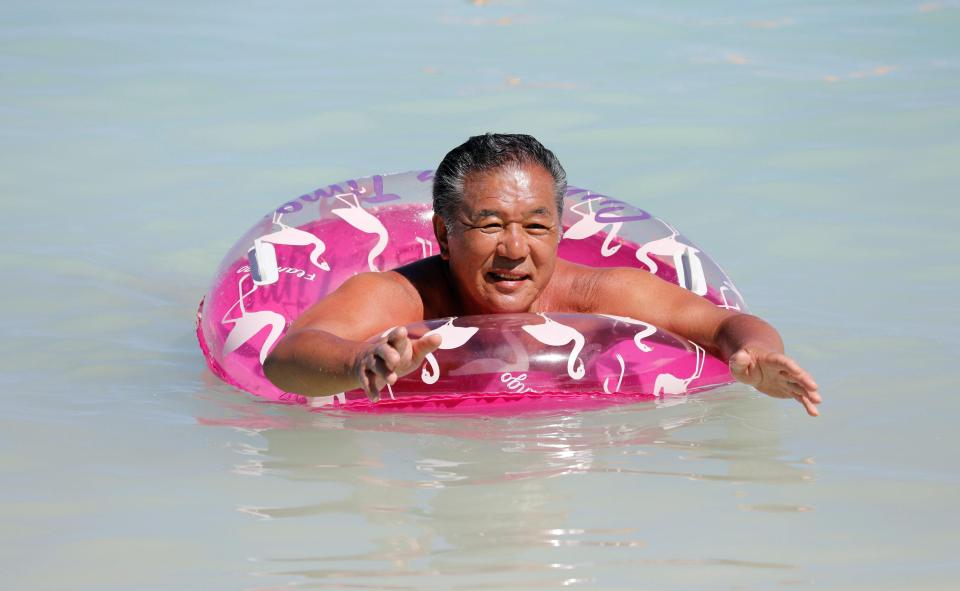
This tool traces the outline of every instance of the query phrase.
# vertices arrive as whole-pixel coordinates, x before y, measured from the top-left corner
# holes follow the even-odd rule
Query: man
[[[781,338],[771,326],[755,316],[723,309],[688,291],[637,268],[590,268],[557,258],[563,201],[566,188],[565,172],[552,152],[528,135],[489,134],[473,137],[446,155],[435,173],[433,223],[441,254],[387,272],[358,274],[301,315],[263,364],[266,375],[280,389],[312,396],[327,395],[359,387],[374,401],[382,388],[420,366],[425,356],[440,346],[440,335],[410,338],[402,325],[426,319],[475,314],[530,312],[601,313],[636,318],[663,328],[700,344],[709,352],[728,361],[734,377],[771,396],[797,399],[813,417],[821,400],[812,377],[784,354]],[[377,341],[367,340],[401,324]]]

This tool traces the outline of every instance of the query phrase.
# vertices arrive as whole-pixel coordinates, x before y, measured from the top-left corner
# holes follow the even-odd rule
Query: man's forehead
[[[508,209],[512,211],[519,205],[523,212],[532,214],[549,213],[550,209],[555,207],[555,188],[553,178],[544,168],[536,164],[513,164],[489,170],[475,171],[465,177],[461,205],[461,209],[472,214],[489,213],[502,213]]]

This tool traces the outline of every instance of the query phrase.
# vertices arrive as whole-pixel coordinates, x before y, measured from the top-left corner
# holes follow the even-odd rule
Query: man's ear
[[[443,219],[438,214],[434,214],[432,220],[435,235],[440,247],[440,255],[443,260],[449,260],[449,255],[447,229]]]

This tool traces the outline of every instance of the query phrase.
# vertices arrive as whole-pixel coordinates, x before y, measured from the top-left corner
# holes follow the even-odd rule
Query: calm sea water
[[[582,2],[434,0],[378,3],[8,2],[0,6],[0,201],[4,212],[0,446],[0,578],[7,589],[533,589],[566,586],[588,589],[955,589],[960,581],[958,443],[960,224],[960,2]],[[207,371],[192,334],[196,305],[224,251],[268,208],[319,185],[371,173],[429,167],[466,136],[490,130],[531,132],[558,153],[574,183],[630,200],[674,223],[725,267],[754,309],[781,329],[791,353],[816,375],[825,399],[819,420],[740,385],[660,405],[648,402],[605,410],[503,418],[315,413],[263,404],[222,384]]]

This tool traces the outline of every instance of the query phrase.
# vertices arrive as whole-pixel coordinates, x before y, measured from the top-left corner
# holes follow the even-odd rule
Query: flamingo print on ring
[[[458,327],[452,324],[457,317],[451,317],[446,323],[424,334],[423,337],[433,334],[440,334],[442,338],[439,348],[446,350],[458,348],[466,343],[480,329],[476,327]],[[428,353],[425,357],[425,364],[421,372],[421,380],[427,384],[433,384],[437,382],[440,376],[439,365],[433,353]],[[388,383],[386,387],[391,401],[396,399],[392,386]],[[396,327],[390,327],[381,334],[381,338],[387,337]],[[343,393],[336,395],[343,403]],[[324,405],[329,403],[324,401]]]
[[[458,327],[452,323],[458,317],[451,317],[446,323],[424,334],[423,337],[438,333],[442,338],[441,343],[438,348],[444,350],[455,349],[465,344],[479,331],[479,327]],[[433,384],[438,381],[440,374],[438,362],[433,353],[428,353],[425,357],[425,364],[421,372],[421,380],[427,384]],[[390,390],[391,398],[394,393]]]
[[[282,223],[283,213],[273,213],[273,224],[281,228],[276,231],[259,237],[254,240],[254,245],[248,255],[255,285],[266,285],[274,283],[278,280],[278,273],[274,245],[299,246],[313,245],[310,257],[311,263],[324,271],[330,271],[330,264],[320,256],[326,251],[326,246],[323,241],[311,233]]]
[[[260,350],[259,357],[261,365],[286,326],[286,320],[281,314],[271,311],[247,311],[242,300],[254,293],[261,286],[276,283],[279,279],[279,270],[276,259],[275,245],[298,246],[313,245],[310,257],[311,263],[324,271],[330,271],[329,263],[320,257],[327,248],[322,240],[310,233],[282,223],[283,214],[278,212],[273,215],[272,223],[281,229],[254,239],[254,244],[248,252],[248,257],[251,273],[242,275],[238,282],[239,299],[227,309],[221,320],[221,324],[234,324],[224,343],[223,352],[224,357],[233,352],[268,325],[270,331]],[[249,277],[254,285],[247,293],[243,292],[243,283]],[[228,319],[231,312],[239,306],[241,317]]]
[[[546,323],[530,325],[523,325],[522,329],[543,344],[551,346],[564,346],[573,341],[574,346],[568,357],[567,364],[567,372],[570,377],[576,380],[583,378],[585,374],[584,362],[578,357],[585,344],[585,338],[579,331],[567,325],[552,320],[543,313],[536,313],[544,319]]]
[[[669,373],[663,373],[658,375],[655,381],[653,395],[658,398],[664,394],[682,394],[686,393],[691,382],[700,377],[705,361],[705,350],[694,342],[689,341],[696,349],[696,360],[694,373],[689,378],[681,379]]]
[[[672,257],[677,276],[677,281],[679,285],[701,296],[706,294],[708,288],[701,261],[697,255],[700,250],[676,240],[679,232],[662,220],[657,219],[671,232],[671,235],[663,238],[648,242],[636,251],[636,259],[648,267],[650,273],[657,274],[658,264],[652,259],[650,255],[667,256]]]
[[[387,229],[379,219],[361,206],[357,193],[344,193],[333,196],[335,199],[343,203],[345,207],[331,209],[331,213],[339,217],[355,228],[365,233],[378,235],[378,241],[368,254],[367,259],[370,270],[375,272],[379,270],[374,261],[376,257],[383,253],[386,248],[389,237]],[[357,192],[362,193],[366,190],[361,187]]]
[[[725,292],[730,292],[736,295],[740,302],[744,302],[744,298],[737,288],[728,280],[724,280],[720,288],[720,294],[723,302],[721,307],[725,309],[732,310],[741,311],[741,306],[735,301],[731,303],[727,298]]]
[[[605,314],[599,315],[618,321],[638,326],[642,326],[645,328],[635,334],[633,339],[636,347],[642,352],[647,353],[653,351],[652,347],[643,342],[644,338],[651,336],[657,332],[657,328],[653,325],[646,322],[627,317]],[[620,367],[620,372],[617,384],[613,391],[619,392],[621,387],[626,368],[624,360],[620,353],[615,354]],[[605,393],[611,394],[612,392],[609,386],[609,376],[603,380],[603,388]]]
[[[563,232],[563,239],[580,240],[590,237],[602,231],[608,224],[612,227],[607,234],[601,247],[601,253],[603,257],[610,257],[621,248],[622,243],[611,247],[611,243],[616,237],[624,222],[598,222],[592,206],[595,201],[607,199],[600,196],[585,200],[570,206],[569,210],[581,216],[581,220],[578,220]],[[582,205],[587,205],[587,211],[582,211]]]
[[[259,286],[255,281],[254,286],[249,292],[244,293],[242,285],[244,280],[252,276],[245,273],[238,281],[239,300],[226,310],[220,323],[234,325],[227,336],[223,346],[223,353],[224,357],[233,352],[268,325],[270,330],[259,352],[259,360],[262,365],[273,346],[279,338],[286,325],[286,319],[279,313],[267,310],[261,311],[247,311],[242,301],[257,290]],[[239,306],[241,317],[231,319],[227,318],[234,309]]]

